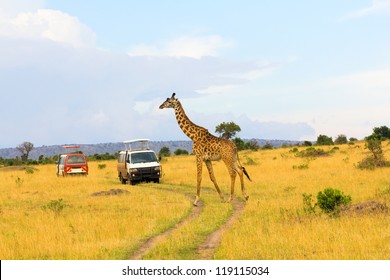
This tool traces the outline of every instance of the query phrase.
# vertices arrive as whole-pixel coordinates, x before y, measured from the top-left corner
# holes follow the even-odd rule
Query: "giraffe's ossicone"
[[[205,163],[209,173],[210,178],[214,185],[222,201],[224,201],[224,198],[219,188],[215,178],[211,161],[221,160],[225,163],[231,178],[231,191],[229,201],[233,200],[236,175],[238,174],[240,178],[242,194],[247,201],[249,197],[245,191],[243,175],[244,174],[251,180],[244,167],[240,165],[237,149],[235,145],[232,141],[214,136],[206,129],[193,123],[187,116],[179,100],[175,96],[174,92],[171,97],[166,99],[159,107],[160,109],[169,108],[174,108],[176,117],[179,126],[182,130],[193,142],[193,153],[196,157],[197,171],[197,194],[193,204],[196,206],[200,198],[200,189],[202,177],[202,162]]]

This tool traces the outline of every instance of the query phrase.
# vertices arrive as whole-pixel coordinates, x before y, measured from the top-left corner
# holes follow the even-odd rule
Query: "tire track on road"
[[[143,257],[145,255],[160,242],[174,231],[178,230],[195,219],[200,215],[202,211],[204,206],[202,201],[199,201],[199,203],[197,207],[192,207],[191,213],[184,219],[171,228],[162,233],[149,238],[134,252],[130,258],[130,260],[141,260]]]
[[[203,260],[208,260],[213,259],[214,254],[216,249],[220,243],[222,237],[224,232],[231,227],[243,212],[245,206],[244,202],[236,198],[231,202],[233,206],[233,212],[229,219],[215,231],[208,235],[205,240],[198,248],[198,259]]]

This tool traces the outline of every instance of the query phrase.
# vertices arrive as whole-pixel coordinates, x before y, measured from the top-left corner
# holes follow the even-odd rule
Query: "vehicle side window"
[[[62,165],[64,164],[65,158],[66,157],[60,157],[60,159],[59,164]]]
[[[118,158],[118,162],[123,163],[124,159],[124,155],[122,154],[120,154]]]

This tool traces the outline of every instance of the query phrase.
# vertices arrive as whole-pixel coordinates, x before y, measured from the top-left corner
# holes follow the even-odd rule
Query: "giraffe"
[[[169,108],[173,108],[175,112],[176,118],[179,126],[182,130],[193,142],[193,152],[196,158],[197,174],[197,193],[193,205],[197,206],[200,196],[200,192],[202,176],[202,162],[204,162],[208,170],[209,176],[215,187],[215,188],[223,202],[224,198],[222,194],[215,178],[211,161],[216,161],[222,159],[226,166],[230,175],[231,181],[231,190],[229,199],[229,203],[233,198],[236,175],[238,174],[240,178],[242,194],[247,201],[249,198],[245,191],[243,175],[244,173],[251,182],[251,180],[244,167],[240,165],[236,146],[231,140],[220,138],[213,135],[206,129],[193,123],[186,114],[179,100],[175,96],[174,92],[171,97],[166,99],[159,107],[160,109]]]

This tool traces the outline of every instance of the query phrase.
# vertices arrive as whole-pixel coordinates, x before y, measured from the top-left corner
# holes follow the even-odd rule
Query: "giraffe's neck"
[[[180,102],[178,102],[174,109],[175,109],[175,113],[177,121],[179,126],[185,134],[195,142],[196,141],[201,137],[205,135],[205,133],[209,133],[206,129],[195,124],[189,119],[184,110]]]

